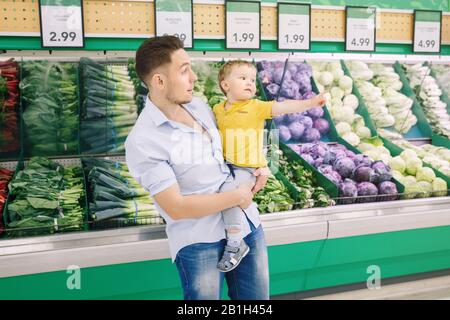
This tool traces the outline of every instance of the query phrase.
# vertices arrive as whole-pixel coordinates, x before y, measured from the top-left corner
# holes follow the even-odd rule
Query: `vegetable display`
[[[82,75],[83,89],[82,87],[83,99],[81,129],[81,149],[83,153],[95,154],[98,153],[117,153],[124,152],[124,142],[128,134],[131,130],[138,117],[134,85],[130,78],[127,66],[123,65],[105,65],[86,58],[81,58],[80,65]]]
[[[340,144],[330,145],[320,142],[319,143],[296,145],[289,145],[293,150],[312,165],[339,188],[340,196],[344,198],[341,202],[346,204],[356,202],[371,202],[380,199],[385,201],[397,199],[398,192],[395,184],[392,179],[392,175],[391,168],[381,161],[373,161],[367,157],[361,154],[357,154]]]
[[[396,140],[392,142],[405,149],[399,156],[393,157],[388,149],[384,145],[382,140],[378,138],[373,138],[364,142],[358,147],[362,152],[373,160],[380,159],[389,164],[392,169],[392,174],[394,178],[405,186],[405,198],[425,197],[446,194],[447,186],[445,181],[435,175],[434,171],[423,165],[428,161],[432,161],[436,159],[425,150],[430,149],[428,146],[421,147],[414,146],[398,135]],[[442,167],[448,167],[448,162],[439,161]],[[441,151],[442,156],[450,156],[445,152]],[[388,136],[392,139],[392,133]]]
[[[286,187],[282,182],[278,180],[272,175],[270,175],[267,182],[266,186],[256,194],[253,199],[257,203],[260,214],[287,211],[292,210],[295,202],[290,195]]]
[[[9,153],[18,151],[20,148],[19,135],[18,106],[19,94],[18,90],[19,82],[19,64],[12,59],[4,61],[0,61],[0,153]]]
[[[4,229],[3,222],[3,214],[4,206],[6,202],[8,194],[8,184],[9,182],[12,178],[14,172],[0,167],[0,234],[3,227]]]
[[[84,199],[84,186],[82,168],[77,166],[66,168],[59,164],[43,157],[33,157],[23,170],[19,171],[9,185],[10,195],[13,199],[8,205],[8,229],[18,229],[11,232],[11,236],[35,235],[70,231],[81,230],[84,219],[83,203]]]
[[[357,87],[364,99],[372,119],[377,128],[391,128],[402,134],[406,133],[417,123],[417,119],[411,109],[413,104],[413,100],[399,92],[402,88],[403,84],[400,80],[400,76],[396,73],[393,67],[378,63],[368,64],[358,61],[348,61],[346,64],[353,78],[356,82]]]
[[[23,78],[20,85],[23,103],[23,119],[25,135],[25,149],[29,155],[39,156],[72,155],[78,153],[79,105],[78,99],[77,70],[77,63],[46,61],[26,61],[22,62]]]
[[[360,139],[371,138],[370,128],[366,127],[364,118],[360,115],[355,113],[359,106],[359,99],[352,93],[353,81],[350,77],[344,75],[344,71],[339,61],[327,62],[309,61],[313,69],[313,75],[318,87],[321,92],[325,91],[329,93],[328,98],[328,105],[331,116],[335,124],[336,129],[339,135],[351,145],[356,146],[360,143]]]
[[[294,161],[289,162],[281,150],[273,148],[272,153],[276,152],[278,156],[278,167],[280,171],[294,187],[298,193],[298,198],[295,204],[295,208],[301,209],[305,208],[330,206],[335,204],[335,203],[326,192],[323,188],[319,186],[315,180],[311,171],[307,169],[298,162]]]
[[[284,63],[279,61],[262,61],[258,63],[258,75],[260,80],[263,85],[268,100],[275,100],[282,101],[288,99],[299,100],[310,99],[316,94],[312,92],[312,82],[311,84],[312,68],[308,64],[300,62],[288,62],[286,65],[286,70],[284,70]],[[273,119],[276,126],[279,130],[279,134],[282,141],[292,143],[317,141],[329,132],[330,125],[324,117],[324,109],[318,107],[302,113],[288,114],[277,117]]]
[[[115,222],[123,222],[126,224],[160,224],[164,222],[156,210],[149,193],[140,186],[129,173],[125,163],[96,158],[85,158],[82,160],[88,183],[88,190],[89,210],[91,219],[95,221],[100,221],[113,218],[116,218]]]
[[[431,70],[429,66],[423,66],[421,63],[413,65],[408,65],[404,64],[403,66],[406,72],[406,75],[422,106],[429,122],[434,132],[442,136],[450,137],[450,116],[447,111],[447,104],[441,100],[442,92],[435,78],[430,75]]]

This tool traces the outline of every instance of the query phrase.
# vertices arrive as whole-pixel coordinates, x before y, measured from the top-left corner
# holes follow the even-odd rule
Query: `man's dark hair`
[[[145,82],[144,80],[149,74],[162,65],[171,62],[171,54],[175,51],[183,48],[183,43],[178,37],[172,36],[163,36],[161,37],[156,37],[145,40],[136,52],[136,72],[140,79]]]

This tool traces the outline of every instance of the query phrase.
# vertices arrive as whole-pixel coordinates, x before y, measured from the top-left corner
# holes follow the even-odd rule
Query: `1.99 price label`
[[[226,49],[260,49],[260,2],[230,1],[226,1]]]
[[[306,4],[278,3],[278,49],[283,50],[310,50],[310,5]]]

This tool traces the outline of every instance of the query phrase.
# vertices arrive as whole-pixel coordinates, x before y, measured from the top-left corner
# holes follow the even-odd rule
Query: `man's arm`
[[[318,107],[322,107],[325,105],[326,101],[324,93],[322,93],[312,98],[305,100],[287,100],[280,102],[274,102],[272,109],[272,117],[274,117],[285,114],[294,113],[299,113],[304,112],[312,108]]]
[[[233,207],[239,206],[244,209],[250,206],[252,202],[253,195],[249,186],[245,185],[242,185],[235,190],[221,193],[192,195],[184,196],[180,193],[178,184],[176,183],[163,191],[155,195],[154,198],[160,207],[174,220],[200,218]]]

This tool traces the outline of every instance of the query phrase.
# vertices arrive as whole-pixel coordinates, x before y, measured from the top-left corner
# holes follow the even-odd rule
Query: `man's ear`
[[[154,73],[150,80],[150,82],[151,86],[156,88],[157,87],[163,87],[165,84],[165,79],[161,73]]]

